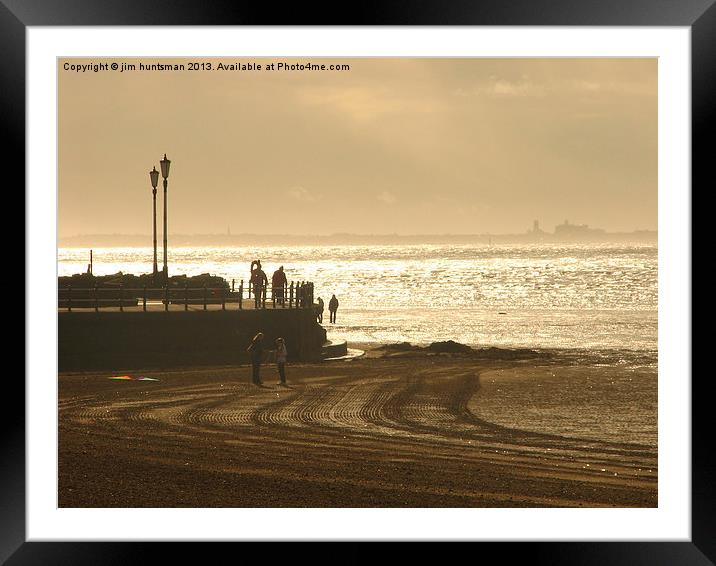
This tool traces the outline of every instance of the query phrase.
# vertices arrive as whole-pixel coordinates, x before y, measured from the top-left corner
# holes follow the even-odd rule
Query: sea
[[[329,339],[344,339],[351,343],[382,343],[407,342],[423,345],[436,341],[451,340],[477,347],[525,348],[560,351],[616,364],[655,367],[657,362],[658,250],[655,244],[639,243],[506,244],[324,245],[249,246],[245,247],[172,247],[169,251],[169,275],[210,273],[238,283],[248,280],[251,260],[260,259],[269,279],[273,271],[282,265],[289,281],[313,281],[316,297],[322,297],[326,304],[334,293],[339,301],[336,324],[329,324],[327,311],[324,317]],[[152,247],[93,248],[93,270],[96,275],[152,272]],[[86,271],[89,260],[89,248],[59,248],[58,253],[58,275],[69,275]]]

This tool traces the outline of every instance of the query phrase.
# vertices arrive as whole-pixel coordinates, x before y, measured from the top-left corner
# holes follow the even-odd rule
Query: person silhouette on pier
[[[252,285],[255,299],[255,308],[257,309],[262,307],[264,303],[263,302],[265,290],[267,283],[267,277],[265,273],[262,269],[260,260],[254,260],[251,265],[252,266],[251,273],[251,277],[250,281]]]
[[[285,288],[287,285],[287,279],[282,265],[272,274],[272,296],[276,298],[276,303],[282,306],[285,304]]]
[[[339,304],[339,302],[334,293],[329,302],[330,323],[336,323],[336,314]]]
[[[258,260],[253,260],[251,263],[249,282],[249,293],[251,293],[253,286],[257,269],[261,268],[260,267],[260,261]]]
[[[252,383],[255,385],[261,385],[262,383],[260,379],[260,367],[263,356],[263,338],[264,336],[262,332],[258,332],[254,337],[247,349],[251,360],[252,368]]]

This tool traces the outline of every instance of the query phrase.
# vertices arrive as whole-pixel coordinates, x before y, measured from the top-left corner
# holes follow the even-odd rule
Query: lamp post
[[[153,203],[153,276],[155,280],[158,271],[157,264],[157,235],[156,212],[156,200],[157,188],[159,173],[154,166],[153,170],[149,172],[152,187]]]
[[[171,162],[167,158],[166,153],[160,163],[161,174],[163,178],[164,198],[164,218],[163,235],[164,257],[163,255],[164,263],[163,271],[164,279],[168,284],[167,250],[167,187],[168,183],[167,181]]]

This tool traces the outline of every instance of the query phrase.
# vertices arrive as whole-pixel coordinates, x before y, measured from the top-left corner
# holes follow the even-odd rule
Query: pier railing
[[[233,283],[231,288],[175,286],[131,288],[120,285],[112,287],[74,288],[70,286],[58,288],[58,309],[69,311],[84,310],[119,309],[122,313],[125,309],[146,311],[161,308],[168,311],[171,305],[183,306],[184,310],[189,310],[190,305],[203,307],[207,311],[210,305],[219,305],[223,311],[235,304],[238,310],[250,308],[259,309],[267,309],[267,304],[272,308],[282,308],[293,309],[314,307],[314,286],[312,282],[298,281],[281,286],[265,285],[257,286],[245,285],[242,279],[237,288]]]

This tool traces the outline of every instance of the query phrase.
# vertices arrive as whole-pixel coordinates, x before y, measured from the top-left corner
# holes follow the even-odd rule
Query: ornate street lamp
[[[156,200],[157,188],[159,173],[154,166],[153,170],[149,172],[152,187],[153,201],[153,274],[155,278],[158,271],[157,264],[157,236],[156,213]]]
[[[164,261],[164,265],[163,272],[165,281],[168,282],[167,251],[167,190],[169,171],[171,162],[167,158],[166,153],[160,163],[161,174],[163,178],[164,198],[164,225],[163,229]]]

